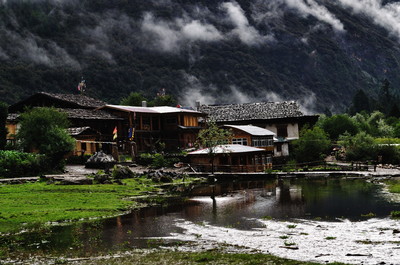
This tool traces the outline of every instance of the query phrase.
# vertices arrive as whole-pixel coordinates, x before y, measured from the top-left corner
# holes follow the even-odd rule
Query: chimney
[[[199,110],[201,105],[200,101],[197,100],[195,103],[196,110],[198,111]]]
[[[142,107],[147,107],[147,102],[146,101],[142,101]]]

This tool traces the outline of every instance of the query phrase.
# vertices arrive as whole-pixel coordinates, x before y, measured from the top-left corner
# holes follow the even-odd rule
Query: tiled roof
[[[105,111],[100,110],[84,109],[79,109],[59,108],[61,109],[57,109],[62,112],[67,113],[69,119],[88,119],[109,120],[121,120],[122,118],[117,117]]]
[[[265,150],[264,149],[241,145],[233,144],[229,144],[227,145],[219,145],[215,147],[214,152],[215,154],[232,153],[238,153],[257,152],[265,152]],[[198,150],[188,153],[188,155],[205,155],[209,154],[209,148],[206,148]]]
[[[200,105],[199,111],[203,112],[208,114],[210,119],[214,120],[217,122],[231,121],[250,120],[275,119],[277,118],[300,117],[305,115],[300,111],[299,105],[294,101],[286,101],[284,102],[271,102],[251,103],[239,104],[217,105]]]
[[[275,135],[275,133],[271,131],[257,126],[247,125],[224,125],[225,127],[237,129],[245,132],[253,136],[271,136]]]
[[[67,129],[68,134],[69,134],[73,136],[74,136],[78,135],[87,130],[91,128],[88,126],[84,127],[72,127]]]
[[[76,104],[77,105],[84,107],[95,108],[100,107],[105,105],[107,104],[103,101],[96,99],[80,94],[63,94],[55,93],[41,92],[37,94],[41,94],[64,101]]]
[[[133,106],[113,105],[108,105],[104,106],[99,109],[104,109],[108,108],[122,111],[127,112],[148,113],[160,114],[177,113],[184,113],[201,114],[200,112],[188,109],[173,107],[166,106],[150,107],[141,107]]]

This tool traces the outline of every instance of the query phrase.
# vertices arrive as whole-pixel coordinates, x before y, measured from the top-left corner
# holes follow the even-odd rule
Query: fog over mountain
[[[82,76],[87,82],[87,94],[115,104],[132,91],[140,91],[151,98],[162,88],[177,98],[181,105],[193,105],[196,100],[206,103],[238,103],[262,101],[297,100],[302,104],[306,112],[318,112],[327,108],[336,113],[347,108],[355,92],[361,88],[371,96],[376,95],[384,78],[389,80],[394,93],[399,95],[400,81],[399,69],[400,53],[400,1],[360,0],[260,0],[194,1],[172,0],[95,0],[89,1],[67,0],[0,0],[0,100],[13,103],[38,91],[74,93]]]

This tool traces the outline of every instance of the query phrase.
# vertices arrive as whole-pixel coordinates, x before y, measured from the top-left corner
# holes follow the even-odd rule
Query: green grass
[[[13,232],[26,228],[41,226],[49,222],[54,222],[85,219],[115,215],[138,205],[138,204],[125,198],[139,195],[146,192],[158,190],[149,179],[142,178],[136,179],[128,179],[123,181],[126,185],[111,184],[107,185],[48,185],[44,183],[31,183],[15,185],[0,185],[0,233]]]
[[[388,181],[387,183],[389,186],[389,191],[393,193],[400,193],[400,180],[390,180],[392,181]]]
[[[116,264],[120,265],[135,264],[147,265],[148,264],[173,264],[177,265],[206,264],[212,264],[217,265],[221,264],[254,265],[310,265],[314,265],[319,263],[303,262],[280,258],[264,254],[234,254],[222,253],[214,250],[212,251],[192,253],[186,252],[177,252],[173,251],[171,252],[161,251],[150,253],[136,253],[129,256],[116,258],[85,261],[80,262],[80,264],[107,264],[111,265]],[[338,265],[343,263],[329,263]]]

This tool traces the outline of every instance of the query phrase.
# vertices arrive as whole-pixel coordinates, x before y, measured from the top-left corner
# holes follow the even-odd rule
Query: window
[[[282,143],[278,143],[277,146],[277,152],[282,152]]]
[[[232,144],[244,145],[248,145],[247,140],[247,138],[235,138],[233,139],[232,140]]]
[[[268,164],[272,164],[272,157],[270,156],[269,155],[266,159],[266,163]]]
[[[278,125],[277,128],[277,136],[280,137],[287,137],[288,135],[287,129],[287,125]]]
[[[273,139],[263,138],[254,138],[252,141],[252,145],[255,147],[259,147],[272,146],[273,144]]]

